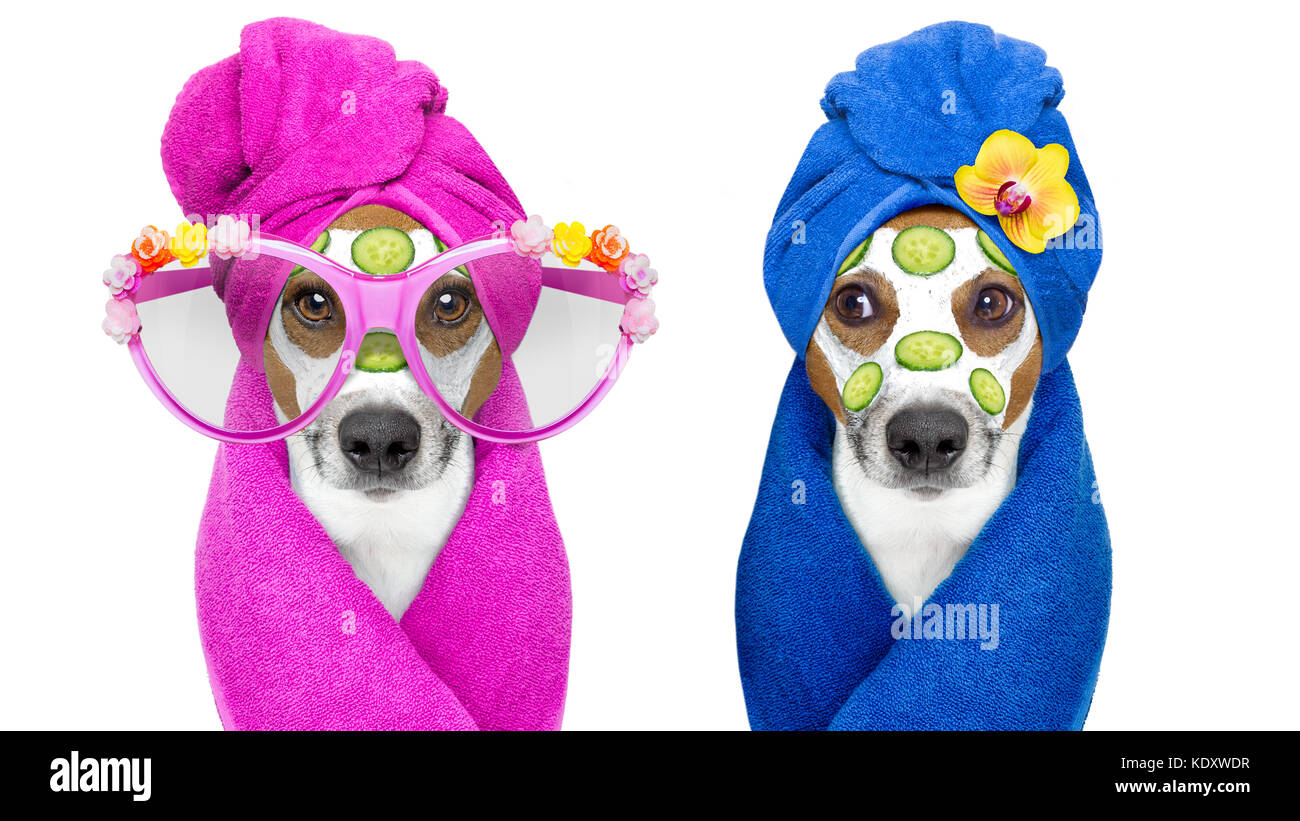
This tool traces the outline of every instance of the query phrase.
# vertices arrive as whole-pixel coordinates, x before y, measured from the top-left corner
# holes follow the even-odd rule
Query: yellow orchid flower
[[[1010,240],[1020,248],[1031,253],[1043,253],[1048,240],[1065,233],[1079,219],[1078,195],[1064,178],[1069,162],[1068,149],[1054,142],[1037,149],[1029,139],[1014,131],[1003,129],[993,133],[983,143],[973,165],[960,167],[954,177],[957,191],[965,203],[981,214],[998,217],[1001,226]]]
[[[592,249],[592,240],[588,236],[584,225],[576,221],[571,223],[560,223],[555,226],[552,244],[552,250],[563,263],[571,267],[576,267]]]
[[[192,224],[184,222],[177,226],[172,242],[172,250],[176,259],[180,261],[183,267],[192,267],[207,253],[207,235],[206,226],[202,223]]]

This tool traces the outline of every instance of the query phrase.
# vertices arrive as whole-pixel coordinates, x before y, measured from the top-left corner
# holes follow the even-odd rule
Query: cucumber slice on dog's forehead
[[[388,373],[400,371],[406,368],[407,364],[395,334],[381,331],[373,331],[366,334],[357,354],[355,365],[358,370],[371,373]]]
[[[908,273],[920,276],[930,276],[940,272],[953,262],[956,252],[956,244],[948,233],[932,226],[916,225],[903,229],[896,237],[892,246],[892,253],[895,263]]]
[[[842,399],[847,410],[851,412],[857,412],[866,408],[872,401],[878,392],[882,382],[882,369],[876,362],[866,362],[859,366],[845,383],[842,393]]]
[[[328,249],[331,239],[329,230],[325,230],[322,234],[315,239],[311,245],[311,249],[317,253],[322,254]],[[305,270],[302,266],[295,266],[291,271],[289,275],[291,277],[295,276],[301,273]]]
[[[919,331],[907,335],[900,339],[895,348],[895,357],[898,364],[910,370],[921,371],[935,371],[944,369],[956,363],[961,357],[963,350],[961,343],[954,337],[946,333],[934,331]]]
[[[435,248],[438,253],[442,253],[448,250],[448,246],[436,235],[430,232]],[[458,266],[455,270],[467,278],[470,276],[466,266]]]
[[[353,261],[362,272],[374,275],[388,275],[401,272],[411,265],[415,257],[415,244],[406,232],[395,228],[381,226],[364,231],[354,239],[351,248],[351,254]]]
[[[836,275],[838,276],[851,270],[861,263],[868,251],[871,243],[872,237],[868,235],[867,239],[854,248],[846,257],[839,267]]]
[[[995,415],[1001,412],[1005,407],[1006,400],[1004,391],[1000,384],[989,370],[977,367],[972,373],[969,382],[973,396],[982,409],[991,415]]]
[[[989,260],[1003,270],[1011,274],[1015,275],[1016,273],[1010,262],[1000,249],[999,250],[988,234],[982,230],[977,231],[977,239],[979,246]]]

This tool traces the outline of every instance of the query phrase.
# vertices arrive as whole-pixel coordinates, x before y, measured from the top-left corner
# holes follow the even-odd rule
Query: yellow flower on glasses
[[[563,263],[571,267],[576,267],[592,249],[592,242],[583,224],[575,221],[571,223],[560,223],[555,226],[552,250]]]
[[[192,267],[207,253],[207,235],[206,226],[202,223],[193,224],[187,223],[181,223],[177,227],[172,240],[172,251],[177,260],[181,262],[183,267]]]
[[[1079,215],[1078,196],[1064,177],[1069,163],[1068,149],[1054,142],[1037,149],[1029,139],[1014,131],[1003,129],[993,133],[983,143],[973,165],[960,167],[954,177],[957,192],[966,204],[981,214],[998,217],[1001,226],[1008,237],[1016,246],[1031,253],[1043,253],[1047,241],[1063,234],[1075,224]]]

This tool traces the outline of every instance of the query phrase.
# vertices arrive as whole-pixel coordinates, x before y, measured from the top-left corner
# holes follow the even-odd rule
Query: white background
[[[0,409],[4,563],[0,565],[0,728],[218,728],[196,631],[192,550],[216,444],[179,425],[150,395],[125,353],[101,333],[104,265],[146,221],[169,227],[181,216],[161,172],[158,141],[173,99],[190,74],[236,51],[241,24],[283,13],[390,40],[400,58],[425,61],[451,91],[448,112],[470,126],[532,213],[618,225],[660,270],[660,334],[637,350],[625,377],[592,418],[542,448],[552,497],[571,559],[575,616],[566,728],[745,728],[734,641],[734,574],[779,393],[791,359],[760,284],[763,240],[782,190],[822,115],[817,105],[826,82],[866,48],[947,18],[975,20],[1044,47],[1069,91],[1062,105],[1093,186],[1105,231],[1105,258],[1072,358],[1114,544],[1114,611],[1089,728],[1298,728],[1295,583],[1300,574],[1295,504],[1297,287],[1296,24],[1249,4],[1120,5],[814,2],[782,3],[223,3],[96,6],[73,11],[38,2],[9,7],[3,33],[3,228],[10,241],[5,319],[9,369]]]

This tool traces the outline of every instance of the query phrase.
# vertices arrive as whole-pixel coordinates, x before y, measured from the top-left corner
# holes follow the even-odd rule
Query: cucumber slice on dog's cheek
[[[952,263],[956,255],[956,244],[948,233],[940,229],[923,225],[914,225],[899,232],[893,243],[892,252],[895,263],[907,273],[922,276],[929,276],[941,272]]]
[[[390,227],[376,227],[364,231],[354,239],[351,249],[352,260],[362,272],[374,275],[388,275],[398,273],[409,267],[415,259],[415,246],[410,236],[404,231]]]
[[[899,365],[913,371],[936,371],[945,369],[956,363],[961,357],[963,350],[961,343],[952,335],[936,331],[919,331],[907,335],[900,339],[895,348],[895,358]]]
[[[859,366],[845,383],[842,392],[842,399],[847,410],[851,412],[858,412],[869,406],[881,387],[882,381],[882,370],[879,364],[872,362],[866,362]]]
[[[358,370],[373,373],[390,373],[400,371],[408,366],[396,336],[389,332],[373,331],[365,335],[354,364]]]
[[[996,415],[1002,412],[1006,404],[1006,397],[1003,388],[991,372],[983,368],[977,368],[972,372],[969,382],[973,397],[983,410],[991,415]]]

